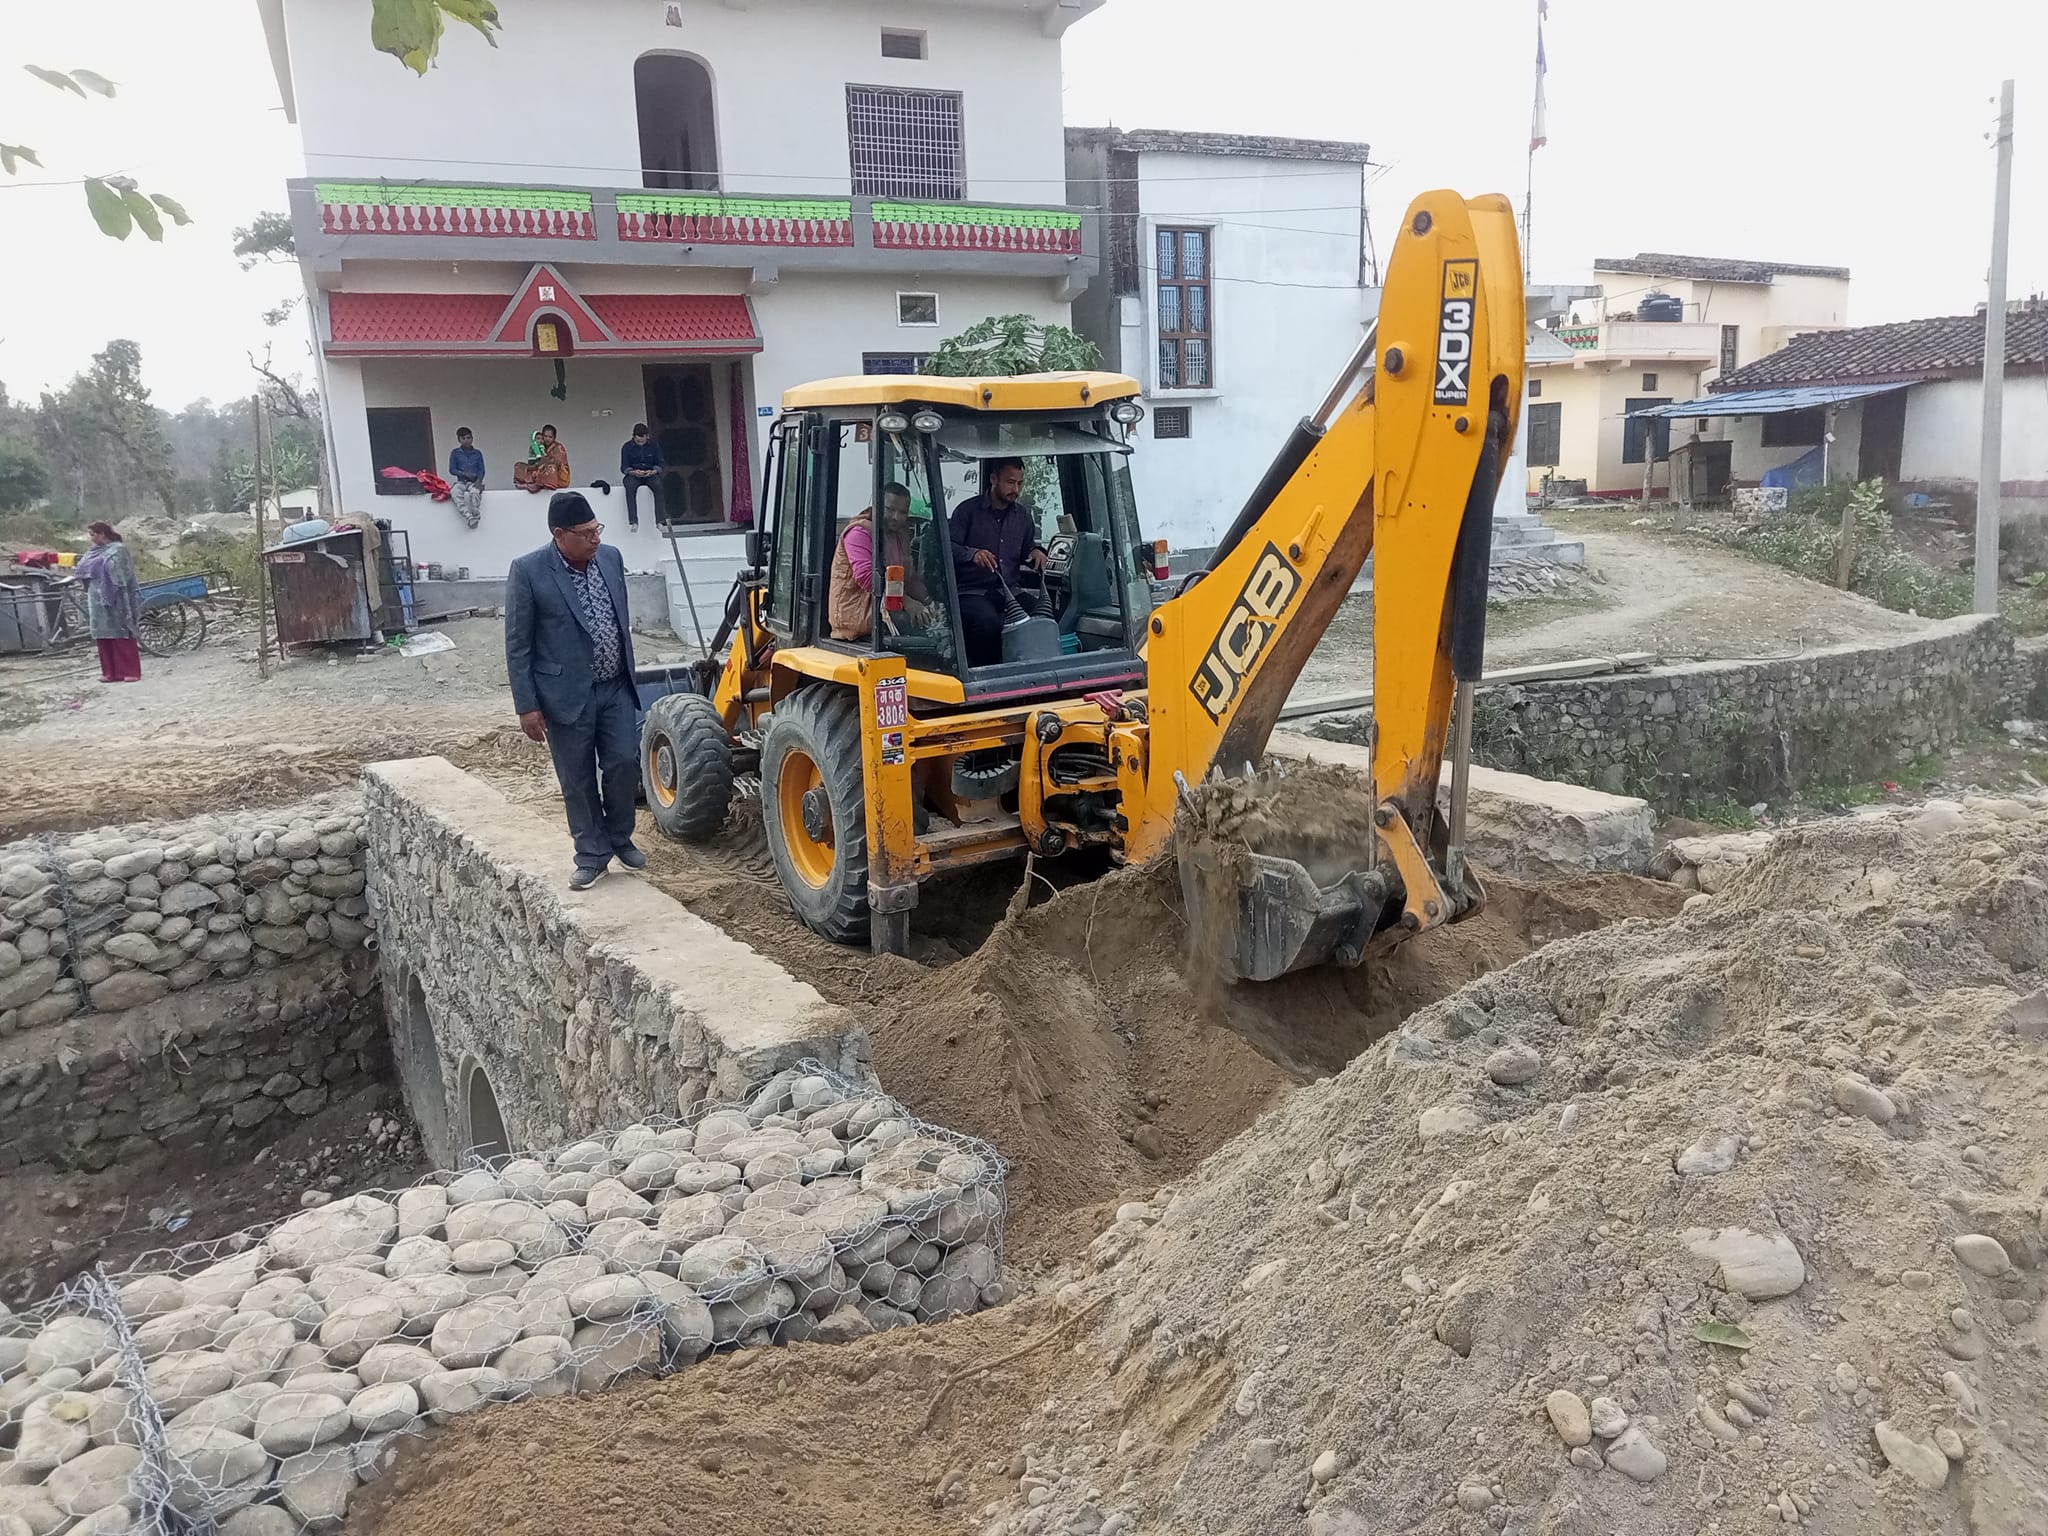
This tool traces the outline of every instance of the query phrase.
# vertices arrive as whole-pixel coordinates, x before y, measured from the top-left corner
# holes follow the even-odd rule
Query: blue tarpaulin
[[[1824,448],[1815,447],[1797,459],[1764,472],[1760,480],[1761,486],[1791,489],[1821,484],[1824,466]]]
[[[1676,418],[1778,414],[1837,404],[1907,387],[1906,383],[1815,385],[1712,394],[1697,399],[1646,408],[1628,414],[1634,418],[1653,417]]]

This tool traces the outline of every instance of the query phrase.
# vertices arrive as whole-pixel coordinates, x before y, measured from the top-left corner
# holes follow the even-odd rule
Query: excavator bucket
[[[1384,882],[1373,870],[1350,871],[1334,884],[1320,885],[1299,860],[1196,840],[1178,853],[1179,877],[1191,932],[1218,975],[1226,981],[1267,981],[1296,970],[1327,963],[1356,965],[1363,959],[1385,906]]]

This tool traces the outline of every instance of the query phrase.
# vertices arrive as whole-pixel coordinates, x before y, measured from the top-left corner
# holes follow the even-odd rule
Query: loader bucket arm
[[[1358,850],[1360,871],[1379,871],[1398,913],[1374,915],[1373,927],[1412,932],[1461,915],[1472,903],[1462,888],[1447,893],[1432,860],[1436,791],[1453,711],[1452,640],[1462,608],[1462,653],[1476,658],[1482,633],[1493,478],[1519,423],[1525,325],[1520,256],[1511,206],[1497,194],[1470,200],[1439,190],[1412,203],[1391,257],[1373,344],[1356,376],[1340,380],[1318,418],[1307,419],[1224,540],[1204,577],[1153,612],[1147,649],[1149,723],[1143,805],[1129,809],[1128,856],[1145,860],[1170,845],[1176,807],[1175,771],[1191,783],[1259,761],[1286,697],[1370,554],[1375,554],[1373,795],[1380,812],[1379,848]]]

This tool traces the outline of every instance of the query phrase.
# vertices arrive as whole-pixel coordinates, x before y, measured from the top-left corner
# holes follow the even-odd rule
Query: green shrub
[[[1734,530],[1725,540],[1749,554],[1830,586],[1838,577],[1842,515],[1847,509],[1854,521],[1854,551],[1848,588],[1890,609],[1938,618],[1966,612],[1972,595],[1967,578],[1935,569],[1900,546],[1895,536],[1884,482],[1875,479],[1856,484],[1841,482],[1797,489],[1788,500],[1788,509],[1757,528]]]

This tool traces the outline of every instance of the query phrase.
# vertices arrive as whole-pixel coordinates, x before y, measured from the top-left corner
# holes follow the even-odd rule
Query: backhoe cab
[[[921,883],[936,874],[1034,851],[1048,857],[1091,846],[1136,863],[1168,850],[1188,786],[1258,761],[1288,690],[1375,546],[1375,845],[1328,885],[1284,853],[1183,859],[1191,922],[1217,947],[1225,974],[1258,979],[1329,959],[1355,964],[1374,949],[1471,912],[1483,897],[1462,860],[1462,781],[1471,685],[1479,674],[1494,479],[1520,411],[1524,322],[1519,254],[1507,201],[1434,192],[1416,200],[1393,251],[1379,319],[1316,412],[1300,423],[1203,570],[1162,601],[1165,549],[1143,537],[1127,471],[1139,384],[1102,372],[1002,378],[868,377],[827,380],[788,391],[771,435],[759,533],[719,634],[731,649],[703,695],[669,695],[650,709],[642,741],[647,799],[665,833],[697,841],[723,826],[735,773],[758,766],[769,850],[796,914],[824,937],[901,953]],[[953,521],[990,526],[970,503],[1011,460],[1024,464],[1022,500],[1045,568],[990,571],[953,537]],[[1455,721],[1459,746],[1451,817],[1437,813],[1437,777]]]

